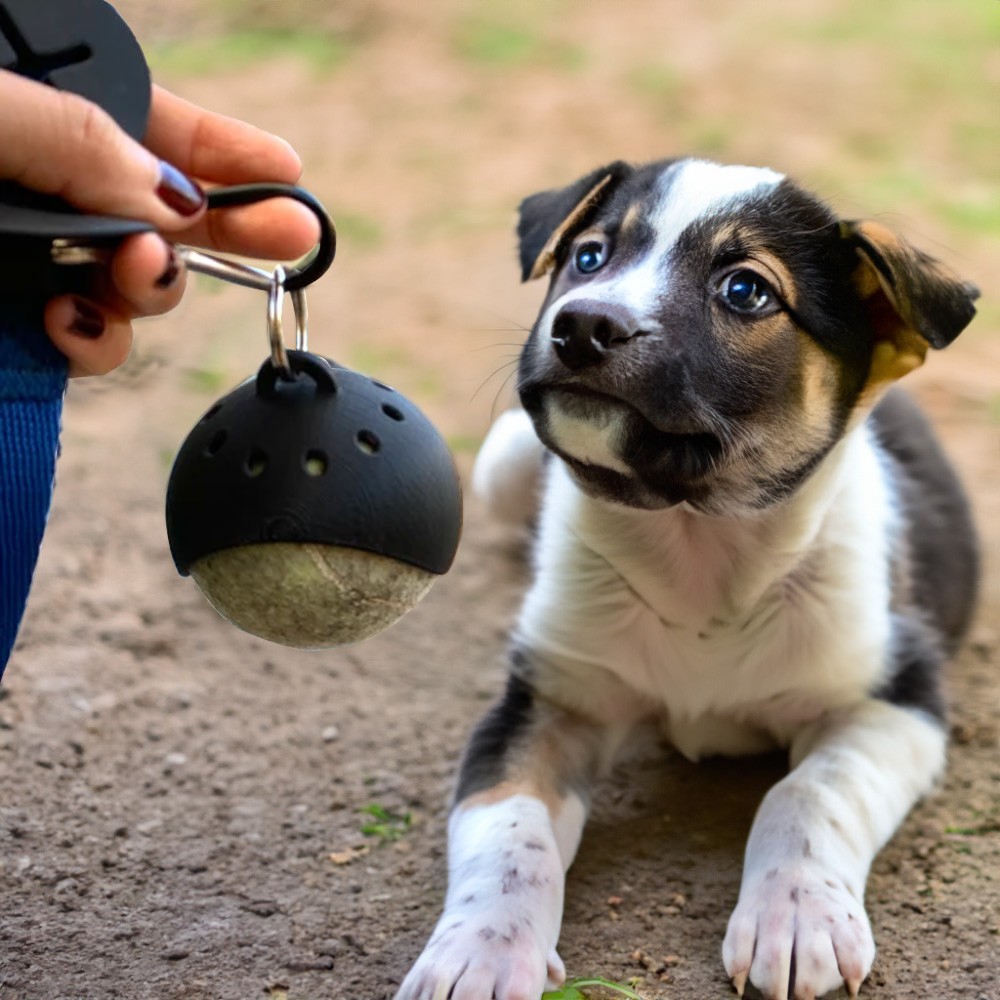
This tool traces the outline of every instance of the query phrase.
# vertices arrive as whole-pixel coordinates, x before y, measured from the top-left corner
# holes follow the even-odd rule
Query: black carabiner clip
[[[105,265],[122,239],[132,235],[156,230],[149,222],[116,217],[88,215],[73,211],[57,198],[42,198],[13,185],[0,183],[0,298],[43,299],[68,292],[83,294],[93,290],[99,280],[99,268]],[[291,184],[263,183],[216,188],[206,194],[209,211],[249,205],[276,198],[292,198],[311,210],[320,224],[320,241],[302,266],[286,268],[285,288],[290,291],[301,290],[324,274],[333,261],[336,250],[336,227],[322,204],[311,192]],[[272,272],[225,260],[186,246],[178,245],[179,256],[190,269],[267,291]]]
[[[320,240],[316,247],[304,260],[300,267],[285,267],[284,289],[291,292],[302,290],[323,275],[333,262],[336,251],[336,231],[333,221],[320,201],[306,189],[296,186],[273,183],[252,183],[214,189],[209,192],[207,198],[209,210],[245,206],[274,198],[286,197],[298,201],[312,211],[320,226]],[[178,245],[179,255],[191,269],[240,284],[267,291],[271,283],[273,273],[213,256],[190,247]]]

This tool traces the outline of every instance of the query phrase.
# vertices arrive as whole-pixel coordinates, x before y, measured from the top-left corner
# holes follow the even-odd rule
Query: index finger
[[[219,184],[235,184],[265,181],[295,183],[301,175],[302,165],[298,156],[286,141],[238,119],[208,111],[154,84],[149,120],[144,145],[158,157],[168,161],[188,175]]]

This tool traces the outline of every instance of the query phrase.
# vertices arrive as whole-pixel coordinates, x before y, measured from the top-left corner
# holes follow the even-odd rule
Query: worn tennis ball
[[[363,641],[390,627],[421,600],[438,575],[395,559],[352,547],[316,543],[268,542],[224,549],[202,557],[192,564],[189,572],[214,608],[226,619],[247,632],[283,645],[304,648],[330,647]]]

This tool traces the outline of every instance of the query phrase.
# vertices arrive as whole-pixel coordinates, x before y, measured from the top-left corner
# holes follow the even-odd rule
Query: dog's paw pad
[[[798,868],[787,871],[774,870],[744,887],[738,904],[731,918],[723,946],[724,966],[741,996],[748,979],[769,1000],[784,1000],[791,995],[797,1000],[813,1000],[845,984],[854,996],[862,980],[866,977],[874,960],[875,948],[870,926],[862,904],[838,880],[818,871]]]

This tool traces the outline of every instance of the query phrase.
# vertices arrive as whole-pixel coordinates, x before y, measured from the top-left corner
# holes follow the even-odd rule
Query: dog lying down
[[[497,514],[536,521],[534,578],[513,631],[507,692],[475,729],[460,771],[449,829],[449,883],[443,915],[396,1000],[534,1000],[565,977],[557,951],[566,871],[578,847],[594,780],[642,733],[654,728],[688,758],[788,748],[791,769],[760,804],[747,844],[741,889],[722,944],[722,960],[738,994],[751,982],[770,1000],[818,997],[845,984],[852,997],[871,969],[876,948],[862,899],[872,858],[943,769],[946,737],[940,668],[960,643],[972,612],[977,574],[976,544],[966,501],[923,416],[892,384],[953,340],[972,318],[977,291],[876,222],[838,221],[823,203],[771,170],[682,159],[635,167],[618,162],[522,202],[518,230],[524,279],[552,275],[549,290],[520,360],[518,387],[523,408],[497,420],[477,460],[473,484]]]

